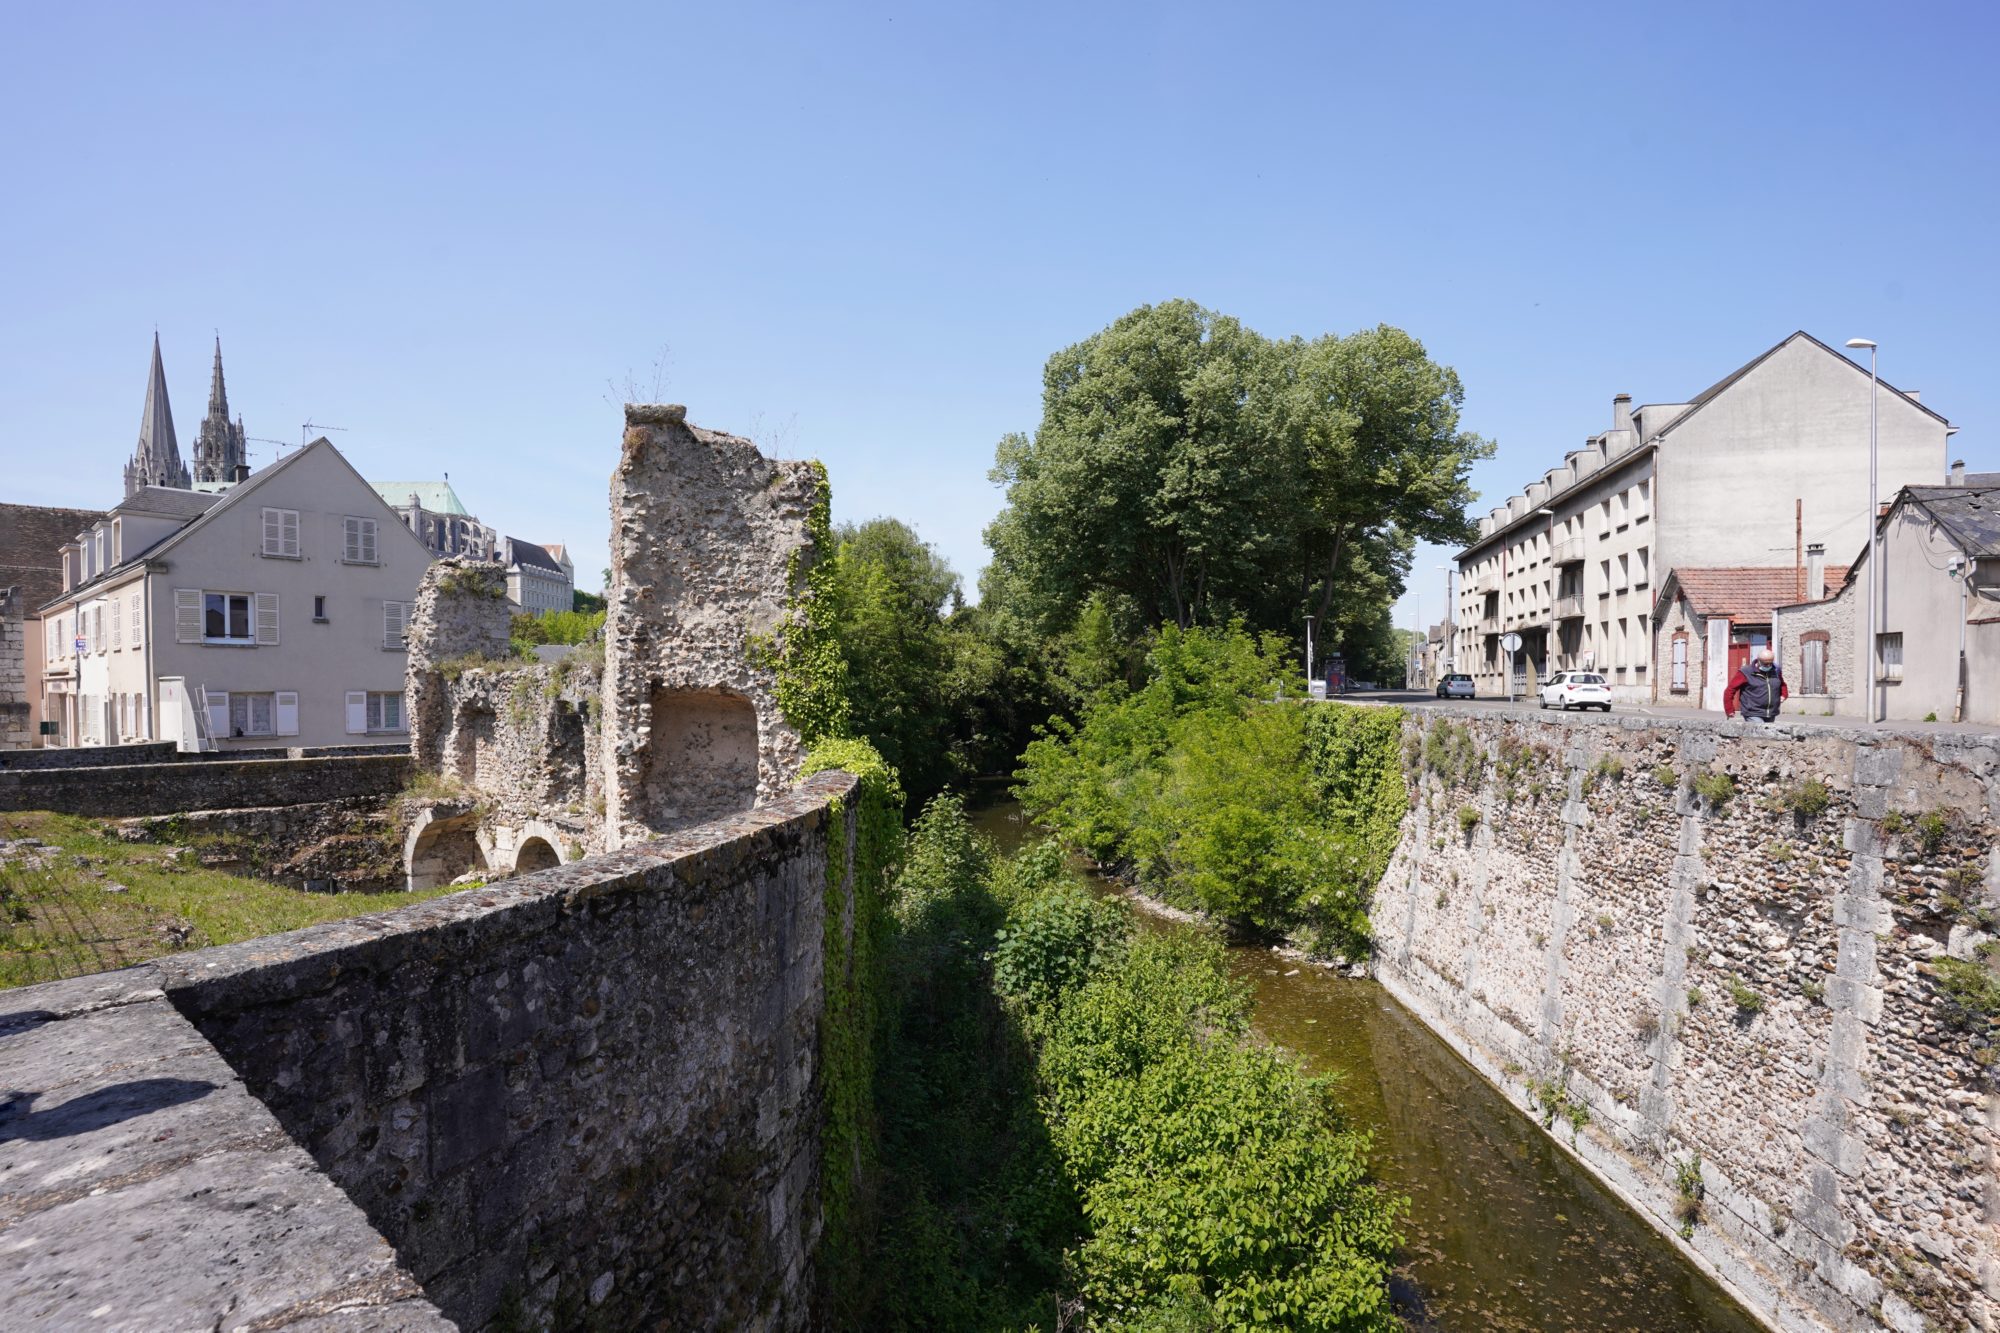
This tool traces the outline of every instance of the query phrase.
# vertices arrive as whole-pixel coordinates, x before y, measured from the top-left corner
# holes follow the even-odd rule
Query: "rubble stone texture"
[[[1676,1172],[1698,1161],[1702,1196],[1686,1242],[1744,1301],[1788,1329],[2000,1328],[2000,1239],[1989,1203],[1996,1195],[1996,1034],[1990,1019],[1953,1006],[1935,962],[1977,959],[1993,935],[1999,878],[2000,748],[1991,737],[1889,734],[1706,721],[1505,719],[1425,712],[1407,722],[1413,806],[1374,905],[1378,976],[1389,989],[1531,1114],[1551,1103],[1551,1088],[1589,1108],[1579,1133],[1557,1118],[1556,1136],[1670,1235],[1689,1220]],[[1473,773],[1441,761],[1457,727],[1484,758]],[[1729,775],[1734,792],[1718,805],[1693,789],[1694,776]],[[1825,809],[1798,810],[1809,781],[1824,782]]]
[[[811,463],[766,460],[749,440],[689,425],[679,405],[627,405],[623,453],[611,484],[612,576],[606,633],[603,745],[608,830],[613,845],[687,826],[773,799],[792,785],[804,757],[801,739],[777,706],[777,679],[766,649],[781,639],[815,557],[808,522],[824,483]]]
[[[26,653],[25,605],[18,588],[0,588],[0,750],[24,750],[34,744],[30,723]]]

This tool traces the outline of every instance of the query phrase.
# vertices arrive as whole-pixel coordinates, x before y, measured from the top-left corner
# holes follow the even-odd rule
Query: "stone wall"
[[[603,756],[609,837],[630,842],[771,799],[789,787],[804,760],[800,737],[778,705],[778,682],[767,651],[784,633],[815,557],[809,518],[824,498],[822,474],[812,463],[766,460],[749,440],[689,425],[679,405],[627,405],[623,454],[612,480],[612,574],[606,630]]]
[[[63,1313],[152,1296],[140,1324],[164,1328],[217,1326],[216,1272],[251,1298],[227,1327],[438,1327],[423,1298],[463,1329],[618,1328],[805,1328],[810,1320],[819,1217],[825,933],[855,919],[853,823],[832,814],[855,780],[827,772],[757,810],[623,851],[384,914],[161,960],[143,969],[9,992],[0,1010],[47,1037],[28,1060],[2,1044],[14,1106],[63,1107],[79,1125],[61,1132],[60,1153],[87,1163],[76,1190],[43,1185],[50,1152],[29,1134],[0,1134],[0,1238],[24,1216],[74,1203],[93,1249],[50,1252],[0,1275],[0,1311],[55,1311],[53,1320],[6,1319],[7,1328],[62,1326]],[[204,1156],[201,1177],[174,1176],[166,1199],[137,1167],[185,1147]],[[120,1062],[163,1047],[183,1062],[129,1087]],[[116,1101],[71,1102],[71,1092],[115,1085]],[[303,1171],[273,1118],[325,1174]],[[218,1089],[246,1125],[216,1117]],[[197,1229],[204,1243],[192,1253],[176,1237]],[[71,1010],[95,1019],[50,1025]]]
[[[1937,959],[1973,959],[1992,937],[2000,872],[1994,834],[2000,807],[2000,743],[1989,737],[1897,736],[1794,725],[1755,731],[1712,720],[1513,718],[1428,708],[1406,723],[1413,807],[1374,904],[1378,974],[1385,985],[1654,1222],[1684,1244],[1748,1304],[1784,1328],[2000,1328],[2000,1250],[1995,1234],[1996,1046],[1992,1024],[1948,997]]]
[[[0,751],[27,749],[39,743],[33,733],[27,650],[26,607],[17,587],[0,588]]]
[[[404,785],[410,770],[410,758],[399,753],[288,759],[238,759],[234,755],[196,764],[153,765],[143,764],[71,768],[0,769],[0,810],[39,810],[100,817],[122,817],[268,805],[275,799],[302,803],[394,794]]]
[[[288,805],[194,811],[122,820],[116,834],[125,841],[189,845],[201,866],[273,881],[312,892],[378,891],[404,887],[402,844],[388,798],[368,796]]]

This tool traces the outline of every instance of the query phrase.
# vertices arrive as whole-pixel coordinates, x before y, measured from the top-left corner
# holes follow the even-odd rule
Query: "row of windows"
[[[300,511],[266,506],[262,511],[262,554],[268,558],[303,559],[300,532]],[[353,564],[379,564],[379,527],[377,519],[348,515],[342,517],[341,562]]]
[[[298,735],[299,692],[295,691],[204,691],[200,697],[206,709],[209,734],[218,739],[241,739]],[[345,691],[342,699],[347,734],[400,733],[407,730],[402,692]]]
[[[126,648],[140,649],[145,641],[142,593],[135,591],[129,594],[115,594],[65,615],[54,617],[47,622],[44,640],[45,659],[49,662],[75,655],[97,655]]]
[[[278,646],[281,642],[281,601],[279,593],[227,591],[175,588],[175,642],[249,646]],[[381,646],[389,651],[406,648],[409,603],[385,600],[382,604]],[[312,618],[317,622],[328,622],[325,596],[313,596]]]

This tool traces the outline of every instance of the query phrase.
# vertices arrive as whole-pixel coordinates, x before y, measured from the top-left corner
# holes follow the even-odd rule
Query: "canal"
[[[1415,1327],[1445,1333],[1544,1333],[1754,1333],[1761,1325],[1565,1153],[1375,982],[1340,977],[1252,945],[1230,949],[1231,967],[1254,993],[1254,1027],[1267,1039],[1297,1054],[1311,1071],[1336,1075],[1338,1100],[1353,1125],[1373,1135],[1372,1169],[1387,1190],[1410,1198],[1398,1278]],[[1010,851],[1031,834],[1015,804],[999,801],[975,812],[975,824]],[[1138,917],[1147,929],[1187,929],[1143,910]]]

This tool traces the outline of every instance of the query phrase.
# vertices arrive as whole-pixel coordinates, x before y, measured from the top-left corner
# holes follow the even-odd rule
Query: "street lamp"
[[[1312,696],[1312,686],[1315,679],[1314,670],[1314,629],[1316,616],[1309,614],[1305,617],[1306,627],[1306,641],[1305,645],[1307,696],[1310,700]]]
[[[1457,632],[1456,616],[1457,612],[1453,598],[1452,582],[1453,566],[1449,564],[1439,564],[1436,569],[1446,574],[1445,586],[1446,636],[1442,645],[1444,671],[1448,673],[1455,665],[1455,651]]]
[[[1879,686],[1875,678],[1874,656],[1878,631],[1877,618],[1878,587],[1882,578],[1878,546],[1878,398],[1877,343],[1868,339],[1852,338],[1844,344],[1851,349],[1867,349],[1870,354],[1870,381],[1869,488],[1867,512],[1868,542],[1867,564],[1868,568],[1866,634],[1858,654],[1862,674],[1860,678],[1866,689],[1866,717],[1872,723],[1877,721],[1877,700]]]

